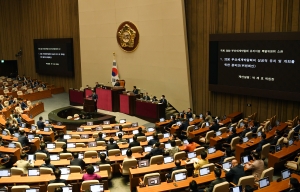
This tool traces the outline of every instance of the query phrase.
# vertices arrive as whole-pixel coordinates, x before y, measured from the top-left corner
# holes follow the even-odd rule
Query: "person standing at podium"
[[[133,86],[133,91],[132,92],[136,95],[138,95],[138,91],[136,87],[137,86]]]
[[[94,101],[95,107],[95,112],[97,112],[97,103],[98,95],[94,92],[96,91],[92,90],[92,95],[89,96],[90,99],[91,97]]]

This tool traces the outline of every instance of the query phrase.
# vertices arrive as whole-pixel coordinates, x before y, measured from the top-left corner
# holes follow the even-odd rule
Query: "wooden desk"
[[[201,122],[203,120],[201,119],[194,119],[193,121],[189,122],[189,125],[195,125]],[[172,126],[170,131],[171,133],[172,134],[176,132],[179,128],[179,126],[175,125],[177,126]]]
[[[96,88],[96,90],[95,91],[98,96],[97,104],[97,108],[100,109],[116,112],[119,112],[120,110],[120,99],[119,95],[126,89],[123,87],[104,87],[102,88]]]
[[[59,132],[64,132],[66,135],[66,126],[64,125],[52,125],[55,130]]]
[[[65,91],[64,92],[64,87],[51,87],[50,90],[51,90],[51,94],[55,94],[64,93]]]
[[[158,127],[163,126],[164,126],[168,125],[171,121],[172,120],[166,120],[162,122],[157,122],[156,121],[155,126],[160,126]]]
[[[36,133],[42,135],[42,136],[46,136],[50,138],[51,138],[51,142],[54,142],[55,140],[54,136],[54,132],[53,131],[49,132],[45,132],[43,131],[37,130]],[[30,133],[31,131],[32,130],[28,128],[24,128],[24,130],[26,133]]]
[[[291,179],[286,179],[279,182],[275,181],[274,181],[270,183],[270,186],[260,189],[254,191],[258,192],[267,192],[274,191],[279,192],[284,191],[289,189],[289,180]],[[300,181],[300,176],[296,174],[292,173],[294,174],[291,174],[291,177],[293,177],[299,180],[297,181]]]
[[[261,141],[261,137],[256,137],[258,138],[254,138],[250,139],[247,143],[239,144],[237,144],[236,147],[235,156],[238,162],[240,163],[241,159],[241,156],[246,153],[250,152],[250,151],[255,149],[260,141]],[[277,130],[281,131],[285,129],[288,125],[285,123],[280,123],[280,125],[275,127],[270,131],[266,133],[266,139],[269,140],[273,138],[275,134],[276,129]]]
[[[0,152],[3,153],[9,154],[13,154],[17,159],[18,161],[20,158],[20,148],[9,148],[2,146],[0,146]]]
[[[17,97],[24,99],[32,101],[39,100],[46,98],[48,98],[52,97],[51,90],[43,90],[43,91],[31,93],[30,94],[20,95]]]
[[[210,146],[214,146],[219,145],[225,142],[225,141],[229,136],[230,134],[231,136],[232,132],[228,133],[224,133],[220,136],[212,137],[210,139]],[[245,129],[243,128],[237,128],[236,131],[236,132],[238,135]]]
[[[1,135],[2,139],[6,141],[11,141],[9,142],[14,141],[16,141],[17,143],[18,139],[17,137],[9,136]],[[30,141],[30,144],[34,145],[34,147],[35,145],[38,150],[40,146],[40,140],[38,139],[34,139]]]
[[[84,101],[84,91],[75,90],[71,89],[69,89],[69,97],[70,105],[78,106],[82,106]]]
[[[285,164],[287,159],[288,160],[291,157],[296,155],[300,150],[300,141],[295,141],[294,144],[286,148],[287,147],[283,147],[282,150],[273,154],[271,153],[269,153],[268,160],[268,167],[279,167],[281,165]]]
[[[27,124],[35,124],[35,120],[30,118],[27,114],[21,114],[21,118],[25,121],[26,121]]]
[[[119,95],[120,99],[119,97],[120,103],[120,112],[126,114],[133,116],[135,115],[135,111],[136,105],[135,107],[136,101],[135,103],[136,99],[136,95],[129,95],[125,94],[121,94]]]
[[[150,102],[148,102],[140,100],[136,100],[136,110],[135,108],[136,116],[138,117],[146,120],[151,122],[155,122],[159,121],[160,118],[165,118],[165,106],[162,104],[158,104]]]
[[[203,128],[199,128],[198,130],[190,132],[189,134],[191,138],[192,137],[193,138],[199,136],[197,137],[202,136],[204,136],[206,133],[207,132],[210,130],[209,127],[205,127]]]
[[[2,111],[2,117],[4,115],[3,119],[5,120],[5,119],[11,115],[13,110],[15,109],[16,105],[17,104],[14,104],[8,107],[6,107],[3,109],[2,109],[1,113]]]
[[[40,102],[36,104],[30,109],[28,109],[24,110],[23,114],[27,114],[29,116],[27,117],[32,117],[32,118],[43,112],[44,112],[44,103],[42,102]]]

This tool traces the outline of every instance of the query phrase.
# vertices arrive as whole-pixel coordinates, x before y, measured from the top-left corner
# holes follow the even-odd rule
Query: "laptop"
[[[5,130],[3,130],[2,133],[2,135],[7,136],[8,134],[9,133]]]
[[[294,142],[291,138],[288,142],[288,146],[289,146],[293,145],[293,141]]]
[[[62,124],[62,122],[57,122],[56,124],[59,126],[63,125]]]
[[[137,130],[133,130],[133,132],[132,132],[134,135],[139,133],[139,131]]]
[[[97,172],[101,171],[100,170],[99,165],[93,165],[94,169],[94,173]]]
[[[82,152],[78,153],[78,157],[79,159],[83,159],[84,158],[84,154],[85,153]]]
[[[160,183],[160,176],[156,176],[148,178],[148,186],[150,186],[159,185]]]
[[[103,129],[103,127],[101,126],[97,127],[96,126],[96,131],[102,131]]]
[[[203,114],[201,114],[198,116],[202,119],[203,118]]]
[[[38,168],[28,168],[28,176],[40,176],[40,169]]]
[[[216,151],[215,147],[209,147],[208,150],[208,154],[211,154],[216,152]]]
[[[49,156],[51,161],[59,161],[60,159],[60,155],[58,154],[50,154]]]
[[[126,123],[126,119],[120,119],[119,123],[122,124]]]
[[[88,147],[97,147],[97,143],[94,141],[95,142],[90,142],[88,143]]]
[[[202,167],[199,171],[199,175],[202,176],[210,174],[210,170],[209,167],[204,167],[203,169]]]
[[[270,177],[266,177],[264,178],[259,180],[259,188],[263,188],[269,186],[270,185],[269,178]]]
[[[122,149],[121,152],[122,156],[125,156],[128,149]]]
[[[28,136],[27,136],[29,140],[30,140],[34,139],[35,135],[33,134],[28,134]]]
[[[133,138],[129,138],[129,143],[133,142]]]
[[[226,171],[228,172],[230,170],[231,166],[231,162],[226,162],[222,164],[222,168]]]
[[[63,138],[66,139],[71,139],[71,135],[69,134],[65,134]]]
[[[210,125],[209,122],[206,122],[206,126],[208,127]]]
[[[175,181],[179,181],[184,180],[187,178],[186,173],[178,173],[176,174],[175,175]]]
[[[67,148],[76,148],[76,143],[67,143]]]
[[[61,175],[69,175],[70,173],[70,168],[68,167],[59,167],[59,168],[61,171]]]
[[[247,155],[242,157],[241,158],[241,164],[242,166],[247,163],[249,162],[249,156]]]
[[[16,132],[15,134],[14,132],[14,137],[19,137],[20,135],[20,134]]]
[[[118,132],[116,132],[116,136],[118,136],[120,134],[124,135],[124,132],[120,131]]]
[[[200,127],[198,126],[194,126],[194,131],[198,130]]]
[[[104,192],[104,184],[91,184],[90,187],[90,191],[93,192]]]
[[[36,127],[36,125],[31,125],[31,131],[38,129]]]
[[[147,130],[147,132],[154,132],[156,130],[152,127],[149,127]]]
[[[89,135],[87,134],[81,134],[80,138],[81,136],[81,139],[88,139],[89,137]]]
[[[281,151],[282,147],[281,149],[281,145],[276,145],[275,148],[275,152],[277,152]]]
[[[77,127],[77,132],[83,132],[84,130],[85,129],[81,127]]]
[[[169,138],[170,137],[170,133],[164,133],[163,137],[164,135],[164,138]]]
[[[175,125],[179,126],[183,123],[180,121],[179,121],[175,123],[177,124]]]
[[[165,148],[168,149],[172,147],[170,143],[165,143]]]
[[[21,123],[21,127],[24,128],[26,128],[26,123]]]
[[[282,171],[281,170],[282,180],[288,179],[286,178],[290,178],[291,175],[290,170],[286,169]]]
[[[223,133],[221,131],[217,131],[216,134],[216,136],[219,136]]]
[[[39,192],[41,190],[38,188],[28,188],[30,189],[25,189],[25,192]]]
[[[261,132],[257,132],[257,137],[261,137],[262,133]]]
[[[12,143],[12,142],[8,144],[8,148],[16,148],[16,143]]]
[[[234,186],[236,187],[231,187],[230,190],[230,192],[243,192],[243,190],[242,186]]]
[[[165,157],[164,158],[164,162],[165,164],[170,163],[174,161],[173,157],[169,156]]]
[[[56,148],[56,144],[54,143],[47,143],[46,148],[49,149],[55,149]]]
[[[119,125],[115,125],[114,128],[115,130],[119,130]]]
[[[249,142],[247,141],[249,140],[248,137],[244,137],[243,139],[243,143]]]
[[[138,122],[134,122],[136,123],[132,123],[132,127],[138,127]]]
[[[164,122],[165,120],[165,118],[160,118],[160,122]]]
[[[62,188],[62,192],[72,192],[72,186],[63,186],[65,187],[60,187]]]
[[[146,137],[148,142],[149,141],[154,138],[153,137],[153,136],[150,136]]]
[[[28,154],[27,157],[28,162],[29,160],[34,161],[35,161],[36,157],[35,158],[35,154]]]
[[[240,127],[244,127],[244,123],[242,121],[240,124]]]
[[[87,126],[92,126],[93,124],[93,122],[87,122]]]
[[[49,120],[45,120],[45,124],[50,124]]]
[[[191,123],[194,119],[193,118],[189,118],[189,120]]]
[[[183,144],[187,145],[188,144],[189,144],[188,140],[186,138],[184,141],[183,139]]]
[[[109,125],[110,123],[109,119],[108,121],[103,121],[104,126],[105,125]]]
[[[145,146],[144,148],[144,152],[150,152],[152,150],[152,146]]]
[[[147,159],[143,160],[138,161],[138,167],[140,168],[144,167],[148,167],[149,165],[149,160]]]
[[[0,169],[0,177],[10,177],[11,175],[11,170],[9,169]]]
[[[187,157],[190,159],[195,158],[197,156],[196,153],[197,152],[189,152],[188,154],[187,152]]]
[[[48,127],[44,127],[44,130],[42,131],[46,132],[50,132],[50,128]]]

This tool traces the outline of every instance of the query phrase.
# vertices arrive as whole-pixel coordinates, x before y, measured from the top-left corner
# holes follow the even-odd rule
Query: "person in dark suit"
[[[179,126],[179,130],[184,131],[186,131],[189,125],[189,119],[185,119],[183,123]]]
[[[295,178],[291,177],[289,183],[289,188],[290,188],[289,192],[300,192],[299,186],[300,188],[299,181]]]
[[[96,142],[99,141],[105,141],[105,142],[107,141],[103,138],[103,134],[104,133],[100,132],[99,131],[98,136],[95,140]]]
[[[192,180],[189,184],[190,191],[193,192],[202,192],[203,190],[202,189],[198,189],[198,185],[196,181],[194,180]]]
[[[164,150],[160,148],[160,142],[156,142],[158,143],[155,143],[155,147],[151,150],[149,154],[150,158],[157,155],[163,155],[164,154]]]
[[[18,75],[17,74],[16,80],[20,81],[24,80]]]
[[[106,147],[106,149],[107,151],[113,149],[119,149],[119,145],[118,147],[117,143],[114,143],[114,139],[112,137],[111,139],[110,137],[109,142]]]
[[[262,139],[258,144],[257,148],[254,150],[252,151],[255,152],[260,153],[262,149],[262,146],[268,143],[266,139],[266,134],[264,133],[262,133],[261,137]]]
[[[140,142],[137,141],[137,137],[135,134],[133,137],[133,142],[129,143],[129,148],[136,146],[140,146]]]
[[[39,85],[44,89],[47,88],[46,84],[43,82]]]
[[[172,175],[173,171],[180,170],[181,169],[185,169],[185,167],[181,166],[181,161],[180,160],[176,160],[175,162],[175,166],[177,167],[172,168],[170,172],[166,174],[166,177],[170,179]]]
[[[145,133],[144,135],[143,131],[141,127],[138,128],[138,133],[134,135],[138,137],[141,136],[145,136]]]
[[[227,140],[226,138],[226,143],[230,144],[232,139],[237,136],[239,135],[236,133],[236,128],[232,128],[232,134],[228,136]]]
[[[232,161],[232,167],[229,172],[227,172],[225,176],[227,181],[231,181],[235,184],[237,185],[240,177],[241,177],[245,176],[244,167],[242,165],[238,164],[237,160],[235,159],[233,160]]]
[[[106,164],[111,164],[111,162],[110,161],[106,159],[106,154],[104,153],[100,153],[100,161],[97,161],[96,163],[97,165]]]
[[[43,118],[41,115],[39,118],[39,121],[37,121],[37,125],[38,129],[44,129],[46,125],[45,126],[45,122],[43,122]]]
[[[118,136],[119,139],[117,139],[117,143],[127,143],[127,140],[122,138],[123,137],[122,133],[119,133]]]
[[[61,170],[60,169],[56,169],[54,172],[55,178],[54,180],[50,180],[49,183],[49,184],[54,183],[65,183],[63,184],[67,185],[67,183],[65,179],[60,179],[61,174]]]
[[[166,109],[167,105],[167,101],[165,97],[165,95],[162,95],[160,100],[159,103],[162,103],[165,107]]]
[[[153,134],[153,139],[152,139],[148,141],[148,145],[152,145],[151,146],[157,143],[158,142],[159,142],[158,134],[156,133]]]
[[[225,155],[221,157],[221,158],[219,162],[220,166],[221,165],[224,163],[224,159],[231,156],[231,152],[230,148],[226,148],[225,153]]]
[[[254,133],[256,133],[259,126],[259,122],[254,122],[254,124],[251,128],[251,131]]]
[[[97,81],[95,84],[95,88],[100,88],[101,86]]]
[[[244,129],[240,135],[241,138],[244,138],[246,134],[247,133],[251,131],[251,130],[248,126],[248,124],[245,124],[244,127]]]
[[[275,132],[275,136],[274,137],[270,143],[270,145],[276,145],[278,141],[282,136],[280,132],[281,131],[276,130]]]
[[[24,110],[28,107],[27,106],[24,100],[22,100],[21,105],[21,109]]]
[[[35,152],[41,153],[45,153],[48,157],[49,156],[49,152],[46,148],[46,147],[45,143],[41,143],[40,145],[40,149]]]
[[[90,99],[91,97],[94,102],[95,110],[96,113],[97,111],[97,105],[98,95],[94,92],[96,91],[92,90],[92,95],[89,96]]]
[[[70,160],[70,165],[73,165],[80,166],[83,171],[85,169],[86,163],[84,161],[84,160],[78,158],[79,154],[76,152],[74,153],[73,154],[73,160]]]
[[[177,120],[176,122],[176,118],[175,115],[172,115],[171,121],[164,127],[165,131],[169,132],[173,124],[176,124]]]
[[[65,133],[61,132],[59,134],[59,138],[58,136],[57,142],[63,142],[67,143],[67,139],[64,139],[64,134]]]
[[[214,188],[214,186],[218,184],[227,181],[223,178],[219,178],[221,177],[221,169],[218,168],[214,169],[214,172],[216,179],[210,183],[208,189],[207,187],[205,191],[208,192],[212,192]]]
[[[190,108],[188,108],[188,110],[186,114],[186,119],[194,118],[193,117],[192,109]]]
[[[55,166],[50,163],[50,161],[51,161],[49,157],[46,157],[44,160],[45,163],[40,166],[42,167],[51,168],[53,171],[54,173],[56,169]]]
[[[115,84],[113,85],[116,86],[120,86],[120,83],[118,79],[117,79]]]
[[[158,101],[156,96],[153,96],[151,100],[151,102],[157,102]]]
[[[132,92],[136,95],[138,95],[138,91],[136,87],[137,86],[133,86],[133,91]]]
[[[15,103],[12,96],[13,95],[9,96],[9,105],[11,105]]]
[[[143,100],[149,101],[150,99],[149,95],[148,97],[148,93],[147,91],[143,97]]]
[[[209,129],[214,131],[217,132],[218,131],[220,127],[217,121],[218,120],[214,120],[214,124],[212,126],[211,125]]]
[[[29,141],[26,135],[25,136],[25,131],[23,130],[20,131],[20,136],[18,138],[18,143],[19,141],[22,146],[23,147],[24,147],[29,145]]]
[[[294,129],[294,131],[295,133],[299,133],[300,127],[300,119],[298,119],[298,124]]]

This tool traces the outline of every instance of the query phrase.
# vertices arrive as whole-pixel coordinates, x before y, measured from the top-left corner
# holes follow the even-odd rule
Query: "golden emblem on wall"
[[[128,21],[124,22],[119,26],[119,27],[117,31],[117,41],[122,50],[126,51],[127,52],[132,52],[136,49],[139,42],[139,34],[137,29],[135,25],[132,23]]]

